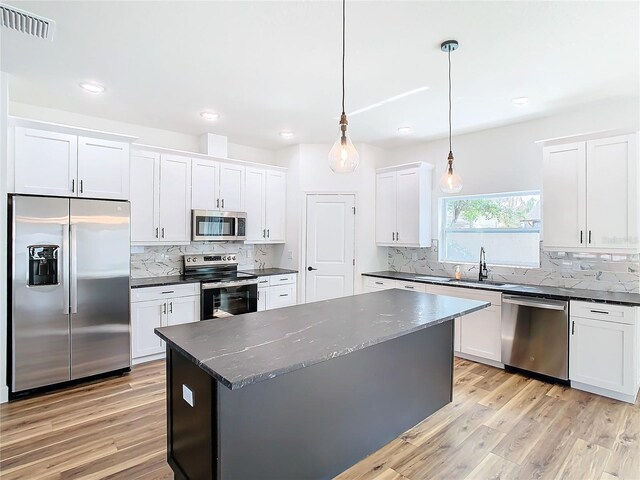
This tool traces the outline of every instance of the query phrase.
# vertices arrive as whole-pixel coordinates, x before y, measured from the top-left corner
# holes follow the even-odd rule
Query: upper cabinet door
[[[192,209],[205,210],[214,210],[219,209],[219,182],[220,164],[214,161],[197,159],[192,159]]]
[[[585,142],[564,145],[547,147],[543,151],[543,236],[545,248],[578,248],[587,246],[586,216],[585,200],[586,196],[586,161]]]
[[[638,232],[638,162],[637,135],[626,135],[616,137],[591,141],[587,141],[587,241],[588,247],[611,250],[624,249],[637,249],[639,245]]]
[[[247,195],[245,204],[247,216],[246,233],[246,243],[264,243],[266,239],[265,214],[265,183],[266,171],[263,169],[246,167],[246,178],[245,183]]]
[[[230,211],[243,212],[245,208],[244,188],[245,180],[245,167],[231,164],[220,163],[220,191],[219,195],[220,201],[220,210]]]
[[[15,137],[14,142],[15,152],[14,161],[15,183],[15,193],[37,194],[57,196],[76,196],[78,191],[77,176],[77,161],[78,149],[77,136],[21,127],[15,127]]]
[[[160,242],[190,242],[191,197],[190,193],[191,171],[191,159],[181,156],[161,154],[160,183]]]
[[[159,241],[159,193],[160,171],[160,154],[152,152],[134,151],[131,156],[130,168],[131,216],[131,242],[153,243]]]
[[[397,172],[396,186],[396,196],[397,200],[396,211],[396,243],[400,245],[416,245],[420,243],[420,223],[419,218],[422,207],[420,204],[420,174],[419,169],[411,169],[401,170]]]
[[[103,140],[84,137],[78,137],[78,196],[90,198],[117,199],[129,200],[129,143]]]
[[[396,206],[397,202],[396,195],[396,172],[389,172],[387,173],[379,173],[376,177],[376,223],[375,227],[376,237],[376,243],[383,245],[390,245],[395,243],[396,223]]]
[[[286,232],[285,230],[286,226],[286,173],[279,171],[275,171],[267,170],[266,175],[265,202],[265,218],[266,236],[269,243],[285,242]]]

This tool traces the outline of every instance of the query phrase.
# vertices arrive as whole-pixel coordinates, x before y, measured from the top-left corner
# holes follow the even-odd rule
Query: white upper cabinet
[[[286,191],[286,172],[279,170],[247,167],[245,185],[246,194],[247,234],[246,243],[285,243]]]
[[[216,210],[219,206],[219,189],[220,167],[219,162],[209,160],[193,159],[192,162],[192,208],[198,210]]]
[[[245,167],[240,165],[220,163],[220,181],[219,188],[220,210],[240,212],[244,211],[245,205],[244,191],[245,179]]]
[[[376,244],[383,246],[427,247],[431,245],[431,176],[432,166],[423,162],[401,166],[381,169],[377,170],[376,183]]]
[[[92,198],[117,199],[129,199],[129,144],[125,143],[84,137],[78,137],[78,179],[79,183],[78,196]]]
[[[77,156],[77,136],[28,128],[16,127],[14,140],[15,193],[38,194],[60,196],[76,196]]]
[[[130,173],[131,191],[131,242],[149,243],[158,241],[160,220],[159,211],[160,161],[160,154],[154,152],[140,151],[133,151],[131,155]]]
[[[544,248],[551,249],[575,250],[606,252],[636,252],[640,249],[639,232],[638,188],[639,180],[638,157],[638,133],[544,148],[543,169],[543,230]]]
[[[190,243],[191,196],[191,159],[187,157],[138,150],[134,150],[132,154],[130,182],[131,182],[131,242],[140,245],[159,243],[170,244]]]
[[[20,121],[13,129],[13,142],[14,146],[12,160],[14,175],[12,192],[58,196],[109,199],[129,199],[129,143],[132,138],[112,134],[98,133],[96,138],[72,133],[80,130],[69,127],[51,125],[28,121]],[[43,125],[43,129],[21,126],[27,124]]]
[[[191,199],[190,193],[191,171],[191,158],[174,155],[161,154],[160,183],[160,232],[159,239],[163,242],[190,242]]]

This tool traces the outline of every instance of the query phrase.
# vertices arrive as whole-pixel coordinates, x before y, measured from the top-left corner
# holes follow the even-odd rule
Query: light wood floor
[[[501,371],[493,368],[456,359],[454,401],[403,435],[339,476],[339,480],[502,479],[640,480],[640,404],[630,405]],[[164,479],[174,477],[166,464],[164,362],[154,362],[134,368],[131,374],[42,396],[11,402],[0,407],[0,478],[5,479]]]

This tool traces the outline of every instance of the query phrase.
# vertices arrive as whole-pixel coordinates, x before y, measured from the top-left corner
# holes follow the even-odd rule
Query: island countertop
[[[241,315],[225,319],[204,321],[155,329],[156,333],[171,346],[231,390],[272,378],[442,323],[489,306],[489,302],[483,302],[393,289],[384,291]]]

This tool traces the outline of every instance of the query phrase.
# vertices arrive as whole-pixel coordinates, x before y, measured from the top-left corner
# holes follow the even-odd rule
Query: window
[[[488,264],[528,267],[540,267],[539,253],[541,208],[539,191],[514,193],[442,198],[440,202],[441,227],[442,237],[439,252],[440,261],[449,262],[474,263],[479,261],[480,248],[485,247]]]

